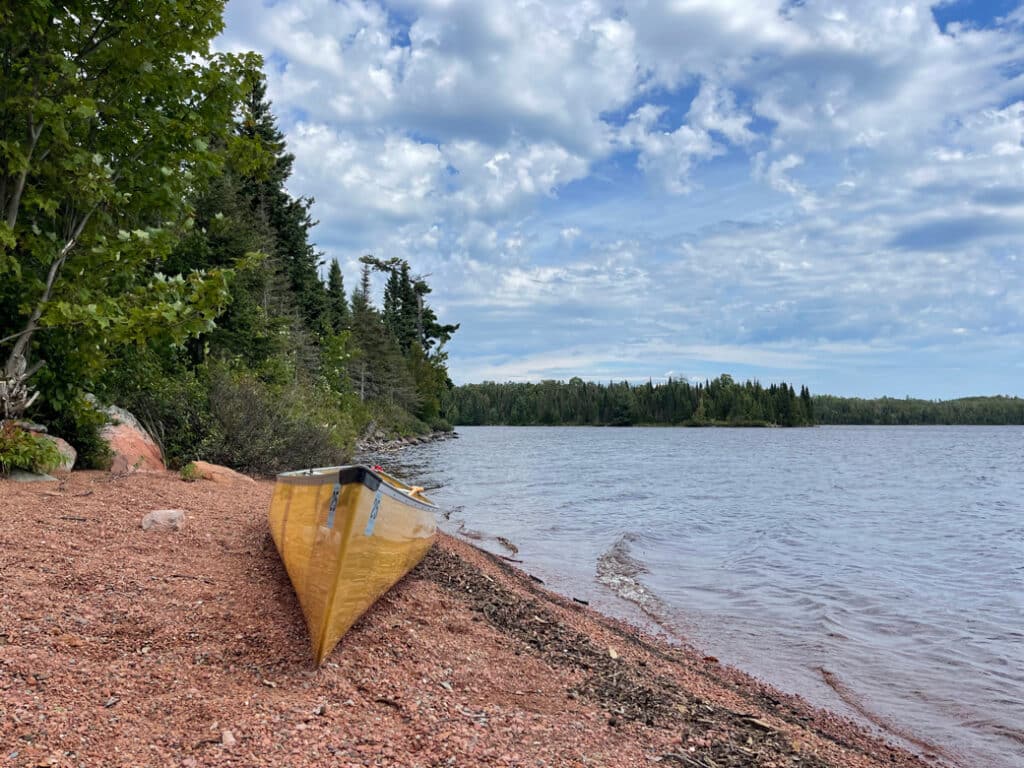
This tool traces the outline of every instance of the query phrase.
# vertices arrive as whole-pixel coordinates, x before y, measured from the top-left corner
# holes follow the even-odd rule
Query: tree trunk
[[[33,393],[27,382],[44,364],[42,360],[31,366],[28,365],[28,354],[29,346],[43,312],[51,297],[56,280],[63,266],[96,207],[95,206],[75,224],[71,235],[50,267],[43,293],[38,301],[23,330],[18,334],[11,352],[0,375],[0,410],[6,418],[19,417],[29,408],[38,396],[38,392]]]

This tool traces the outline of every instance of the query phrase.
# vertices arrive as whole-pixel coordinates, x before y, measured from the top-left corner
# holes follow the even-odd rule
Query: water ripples
[[[501,536],[517,543],[520,557],[552,586],[636,621],[630,605],[671,632],[682,632],[705,651],[819,703],[871,723],[925,752],[943,755],[948,762],[1006,768],[1024,766],[1024,478],[1021,471],[1024,430],[1015,428],[821,428],[813,430],[739,430],[477,428],[460,430],[463,439],[409,449],[399,457],[418,484],[438,487],[434,498],[462,508],[449,524],[485,532],[484,547]]]

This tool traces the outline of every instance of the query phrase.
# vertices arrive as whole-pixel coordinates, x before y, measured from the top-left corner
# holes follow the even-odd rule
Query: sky
[[[806,384],[817,394],[943,398],[1024,392],[1024,12],[1017,2],[828,0],[519,0],[398,0],[386,3],[336,0],[229,0],[218,50],[255,50],[264,56],[269,96],[296,163],[289,191],[315,198],[313,238],[326,259],[340,262],[349,288],[356,284],[360,254],[405,258],[433,287],[431,301],[442,321],[462,323],[448,347],[451,378],[457,383],[582,378],[597,380],[733,377]]]

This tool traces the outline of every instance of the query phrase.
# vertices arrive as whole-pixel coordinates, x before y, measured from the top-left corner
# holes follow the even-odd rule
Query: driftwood
[[[29,368],[23,354],[13,355],[9,360],[0,379],[0,418],[7,419],[17,418],[29,408],[38,396],[39,392],[32,392],[27,383],[29,378],[41,367],[41,362]]]

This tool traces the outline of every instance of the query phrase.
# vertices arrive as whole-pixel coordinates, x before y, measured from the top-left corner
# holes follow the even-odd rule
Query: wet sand
[[[347,635],[319,670],[312,666],[304,621],[265,524],[272,483],[185,483],[170,473],[120,477],[83,471],[59,483],[22,485],[0,480],[0,762],[12,766],[199,766],[203,765],[458,766],[805,766],[845,768],[930,765],[838,716],[816,709],[689,649],[674,647],[547,590],[509,563],[443,535],[425,561],[372,609]],[[179,531],[142,531],[142,514],[167,507],[186,511],[186,525]]]

